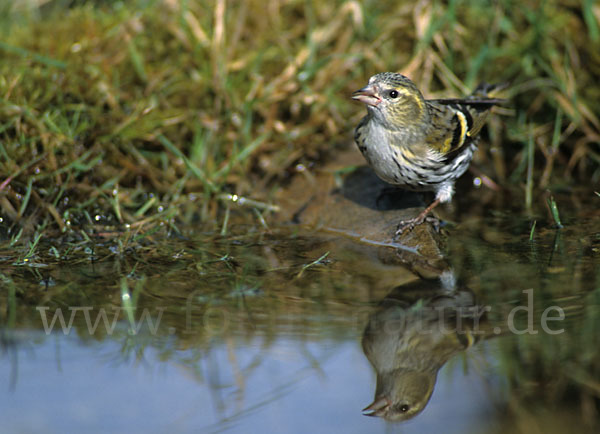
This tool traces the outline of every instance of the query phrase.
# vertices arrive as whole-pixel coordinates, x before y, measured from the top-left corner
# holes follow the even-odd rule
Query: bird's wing
[[[443,155],[457,151],[472,140],[480,131],[484,124],[488,113],[491,107],[502,102],[504,100],[488,98],[477,98],[473,97],[466,99],[442,99],[426,101],[431,120],[431,127],[426,139],[428,145]]]

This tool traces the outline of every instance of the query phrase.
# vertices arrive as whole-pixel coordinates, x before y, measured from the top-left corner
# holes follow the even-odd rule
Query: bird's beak
[[[352,94],[352,98],[359,101],[371,106],[377,106],[382,100],[377,94],[373,86],[367,86],[363,88],[356,91]]]
[[[388,398],[384,396],[379,396],[381,397],[376,398],[374,402],[369,405],[362,410],[363,415],[367,416],[376,417],[383,417],[386,413],[391,404]]]

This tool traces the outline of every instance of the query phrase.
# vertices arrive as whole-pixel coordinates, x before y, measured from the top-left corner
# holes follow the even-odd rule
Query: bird
[[[366,86],[354,92],[352,98],[366,104],[367,114],[357,126],[354,137],[359,149],[368,163],[382,180],[390,184],[414,191],[423,192],[432,191],[436,197],[418,216],[400,222],[396,231],[396,237],[424,222],[429,213],[439,204],[451,201],[455,182],[467,170],[477,146],[479,134],[492,107],[503,102],[503,99],[494,98],[492,94],[504,88],[507,84],[493,85],[482,83],[467,98],[445,99],[425,99],[421,92],[409,78],[399,73],[383,72],[372,76]]]
[[[464,287],[448,289],[447,275],[442,275],[439,281],[421,280],[395,288],[370,316],[364,331],[362,341],[363,351],[377,374],[375,400],[362,411],[365,416],[381,417],[392,422],[406,421],[420,414],[427,405],[433,393],[439,370],[455,355],[467,349],[482,339],[493,336],[489,329],[485,307],[478,305],[472,292]]]

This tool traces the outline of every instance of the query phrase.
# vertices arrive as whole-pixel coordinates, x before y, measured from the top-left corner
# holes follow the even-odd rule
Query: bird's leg
[[[440,203],[440,198],[436,199],[416,217],[411,219],[401,221],[398,226],[395,235],[396,237],[400,235],[405,231],[410,231],[416,226],[422,224],[429,213]]]

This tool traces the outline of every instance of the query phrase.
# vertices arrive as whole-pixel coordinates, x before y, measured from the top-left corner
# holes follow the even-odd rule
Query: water
[[[110,240],[99,244],[96,251],[68,265],[40,260],[37,267],[3,264],[1,308],[0,411],[3,432],[148,432],[332,433],[393,432],[593,432],[598,423],[600,323],[600,218],[593,215],[558,230],[540,222],[533,242],[529,242],[530,219],[498,212],[495,217],[468,220],[452,231],[443,248],[446,255],[439,278],[421,280],[404,264],[390,262],[382,247],[292,228],[227,237],[197,235],[185,241],[165,241],[161,248],[162,262],[152,262],[140,251],[117,254]],[[382,379],[405,400],[412,396],[411,411],[421,406],[406,422],[389,422],[381,418],[364,416],[360,411],[374,400],[377,374],[366,355],[374,361],[379,373],[401,365],[405,370]],[[369,323],[372,337],[362,337]],[[372,350],[363,351],[363,339]],[[453,329],[460,317],[461,330]]]
[[[175,432],[277,432],[289,433],[314,432],[363,432],[373,430],[385,432],[385,422],[362,416],[359,411],[371,397],[373,376],[359,347],[354,340],[308,342],[284,336],[266,345],[263,338],[257,337],[251,341],[214,342],[211,348],[200,355],[198,351],[180,349],[176,355],[166,359],[155,349],[146,349],[138,359],[123,357],[121,342],[85,345],[72,338],[50,338],[18,350],[18,375],[13,386],[8,386],[10,375],[4,375],[2,384],[3,432],[121,432],[125,431],[154,433]],[[492,414],[493,408],[486,398],[485,381],[474,375],[465,375],[459,363],[446,368],[421,424],[410,422],[402,432],[416,432],[424,428],[441,429],[448,426],[443,421],[450,417],[458,420],[451,432],[462,432],[484,424],[486,415]],[[469,391],[455,398],[455,389]]]

